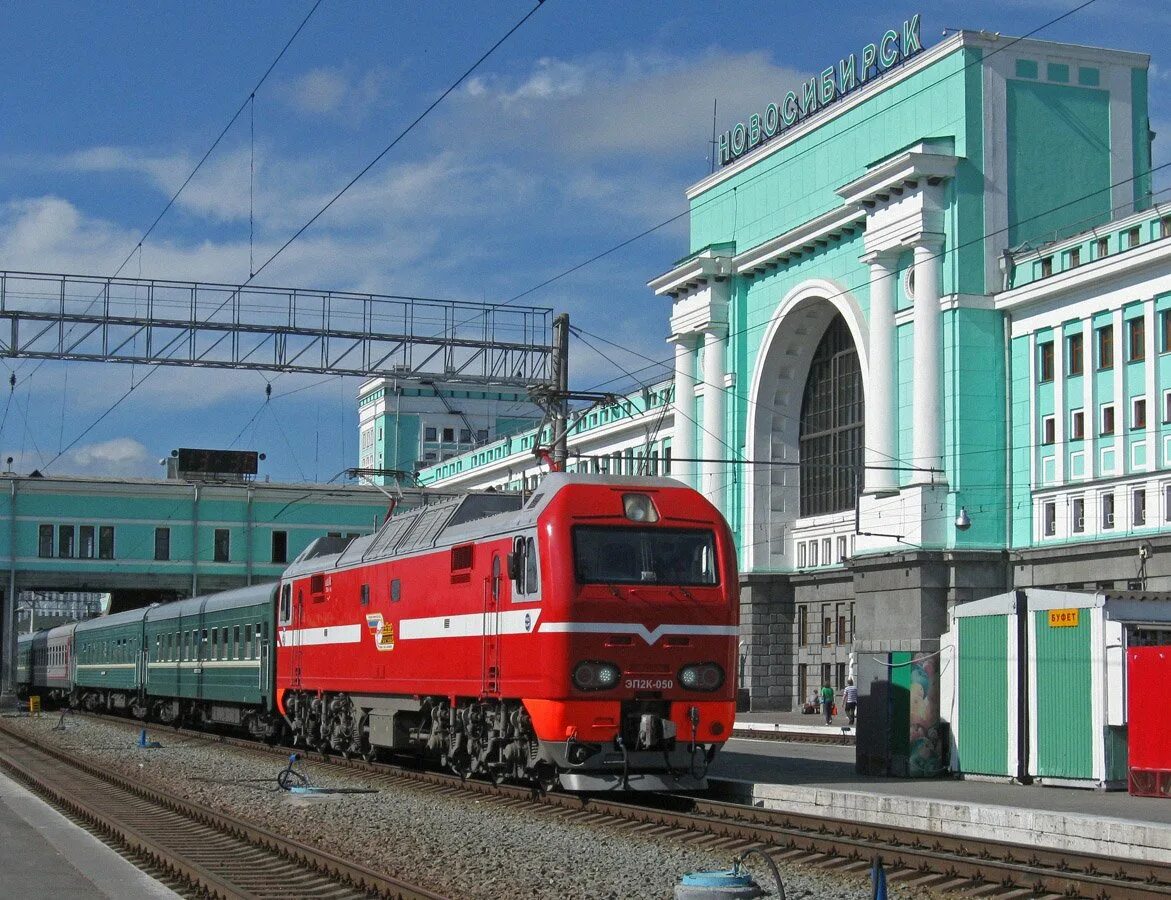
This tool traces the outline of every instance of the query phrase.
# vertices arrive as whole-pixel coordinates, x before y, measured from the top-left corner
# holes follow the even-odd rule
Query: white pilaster
[[[725,380],[725,342],[727,334],[727,325],[720,323],[709,323],[704,332],[703,378],[704,392],[702,455],[706,461],[701,464],[701,491],[720,509],[726,509],[723,476],[725,465],[718,461],[725,459],[727,451],[724,438]]]
[[[897,455],[896,406],[896,337],[894,316],[895,308],[895,258],[893,254],[874,254],[866,260],[870,266],[869,357],[869,395],[866,399],[865,493],[887,493],[898,490],[898,474],[895,470]]]
[[[677,335],[672,339],[675,345],[674,396],[674,424],[672,434],[672,476],[688,485],[694,485],[695,464],[689,460],[696,456],[694,439],[695,427],[695,394],[696,344],[692,335]]]
[[[912,412],[913,416],[913,465],[924,468],[942,468],[941,382],[942,376],[941,313],[940,307],[942,243],[940,239],[923,236],[914,245],[914,266],[913,353],[915,376],[913,384]],[[942,476],[917,471],[911,473],[911,484],[928,484],[943,481]]]

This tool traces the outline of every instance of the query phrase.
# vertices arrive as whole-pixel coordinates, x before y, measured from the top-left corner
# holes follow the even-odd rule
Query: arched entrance
[[[820,514],[802,512],[802,496],[818,497],[815,508],[852,509],[854,472],[849,468],[823,468],[829,479],[814,475],[813,465],[802,467],[802,444],[808,456],[825,454],[827,461],[861,461],[864,399],[866,393],[868,330],[861,308],[852,295],[836,283],[818,280],[808,282],[790,292],[778,305],[760,347],[753,375],[747,419],[747,443],[751,458],[762,462],[749,468],[745,510],[747,543],[745,550],[746,571],[785,570],[796,565],[793,531],[799,517]],[[807,386],[816,394],[806,402]],[[809,421],[802,425],[805,409],[810,412]]]

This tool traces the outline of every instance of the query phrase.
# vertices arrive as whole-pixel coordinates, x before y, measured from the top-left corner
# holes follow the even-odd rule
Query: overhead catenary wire
[[[517,22],[386,146],[382,151],[340,190],[239,286],[207,317],[214,317],[220,310],[298,238],[383,158],[532,16],[543,4],[545,0],[538,0],[537,4]],[[117,275],[157,225],[242,112],[321,3],[317,0],[305,18],[249,95],[241,105],[196,167],[116,271]],[[103,420],[137,388],[157,371],[163,364],[156,364],[135,384],[111,405],[52,459],[51,465]]]

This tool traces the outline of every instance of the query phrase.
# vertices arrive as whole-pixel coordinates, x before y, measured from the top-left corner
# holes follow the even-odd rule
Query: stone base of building
[[[844,671],[861,678],[860,651],[884,653],[937,649],[939,636],[947,628],[947,613],[952,605],[1008,590],[1009,567],[1006,554],[999,552],[934,552],[910,550],[906,552],[852,558],[845,567],[816,572],[789,574],[748,573],[741,578],[741,686],[747,689],[751,710],[796,710],[825,679],[838,688]],[[860,680],[860,710],[865,709],[864,686]]]

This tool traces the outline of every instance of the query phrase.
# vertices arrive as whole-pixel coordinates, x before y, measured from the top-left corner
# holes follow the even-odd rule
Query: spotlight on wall
[[[971,520],[967,512],[966,507],[961,506],[960,510],[955,519],[954,523],[957,530],[964,531],[968,530],[971,526]]]

